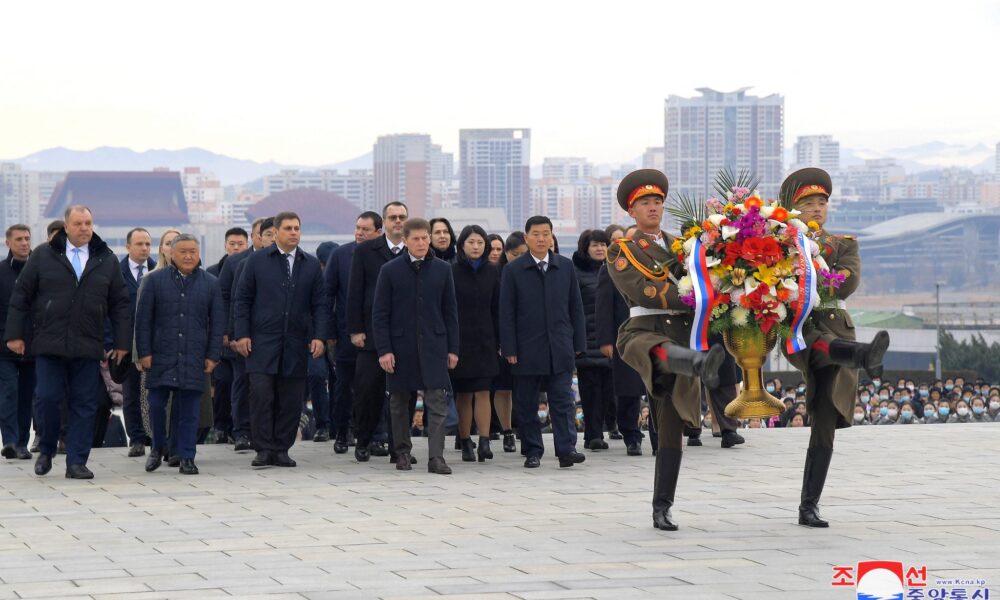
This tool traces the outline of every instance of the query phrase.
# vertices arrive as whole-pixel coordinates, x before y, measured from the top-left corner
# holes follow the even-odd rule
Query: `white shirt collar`
[[[85,244],[79,247],[75,246],[67,240],[67,254],[71,253],[75,249],[79,250],[81,255],[89,255],[89,245]]]
[[[135,271],[141,266],[145,269],[147,266],[146,262],[140,263],[133,261],[130,257],[128,260],[130,268],[133,272]]]
[[[539,259],[532,254],[529,253],[533,260],[535,261],[536,265],[543,261],[545,261],[547,265],[551,265],[550,254],[547,254],[545,258],[543,259]]]
[[[394,245],[386,235],[386,241],[389,249],[392,251],[397,248],[401,250],[405,248],[405,244],[402,240],[397,244]],[[395,254],[397,252],[392,252]]]
[[[425,255],[423,258],[419,259],[410,253],[408,251],[407,254],[410,260],[410,262],[415,262],[419,260],[424,262],[428,261],[428,260],[430,256],[430,251],[428,251],[428,255]]]

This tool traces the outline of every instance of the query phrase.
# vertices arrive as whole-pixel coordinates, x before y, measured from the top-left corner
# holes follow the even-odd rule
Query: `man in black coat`
[[[126,246],[127,256],[120,260],[121,270],[129,295],[129,313],[134,320],[136,313],[138,291],[143,277],[156,268],[156,262],[151,259],[152,238],[148,230],[139,227],[131,230],[126,236]],[[140,402],[140,385],[141,375],[137,370],[129,369],[128,374],[122,385],[124,423],[130,446],[128,453],[128,457],[139,457],[145,455],[145,444],[149,444],[149,434],[144,427]]]
[[[331,312],[332,319],[330,329],[332,336],[327,340],[328,354],[332,351],[336,375],[332,397],[331,416],[331,427],[334,438],[334,451],[338,454],[346,453],[349,446],[349,431],[354,399],[353,387],[358,349],[352,344],[347,329],[347,307],[349,282],[352,260],[356,249],[361,243],[381,237],[383,221],[380,214],[367,210],[358,217],[355,228],[355,241],[341,246],[333,251],[328,260],[324,273],[324,278],[328,302],[332,303]]]
[[[224,239],[224,254],[217,263],[206,268],[206,272],[218,278],[220,275],[226,259],[230,256],[247,250],[249,243],[249,236],[246,230],[241,227],[233,227],[226,231]],[[259,222],[257,225],[259,229]]]
[[[443,457],[445,427],[448,405],[447,394],[451,388],[448,371],[457,365],[459,346],[458,315],[451,267],[443,260],[428,255],[430,247],[430,224],[422,219],[410,219],[403,228],[406,251],[406,258],[387,263],[381,270],[377,281],[373,310],[373,333],[380,366],[387,374],[387,386],[390,393],[390,416],[397,470],[410,470],[412,445],[410,439],[415,393],[424,390],[424,422],[428,443],[428,472],[440,474],[452,474]]]
[[[236,349],[245,358],[250,387],[251,427],[256,454],[252,466],[269,466],[293,467],[297,464],[287,454],[294,443],[303,406],[309,356],[318,357],[323,355],[329,317],[319,260],[299,249],[301,221],[295,213],[283,212],[274,217],[275,244],[247,258],[237,287],[234,310]]]
[[[400,202],[391,202],[384,207],[382,213],[385,234],[375,239],[364,242],[358,245],[352,258],[347,296],[347,329],[352,345],[358,349],[355,369],[353,419],[357,441],[354,457],[360,462],[368,461],[371,454],[370,445],[380,417],[384,409],[386,388],[385,373],[379,364],[374,341],[372,318],[376,284],[380,270],[389,260],[405,255],[405,246],[402,233],[402,229],[408,213],[405,205]],[[386,454],[378,449],[380,455]]]
[[[513,398],[526,468],[538,468],[544,448],[537,412],[539,391],[546,386],[557,455],[561,468],[585,461],[584,455],[576,451],[575,406],[571,385],[576,356],[586,351],[586,325],[576,273],[572,261],[550,251],[552,240],[552,223],[546,216],[535,216],[528,219],[524,235],[530,251],[507,265],[503,270],[500,298],[500,329],[501,351],[511,365],[514,381]]]
[[[112,251],[93,231],[93,219],[89,208],[71,205],[66,211],[64,229],[49,242],[35,249],[18,278],[9,308],[5,336],[8,348],[20,356],[25,353],[25,320],[30,315],[34,325],[32,351],[36,358],[37,390],[41,443],[35,469],[36,475],[46,475],[51,469],[60,429],[60,404],[68,394],[69,419],[66,440],[68,478],[89,479],[94,475],[86,466],[94,434],[98,392],[101,385],[100,362],[104,357],[104,318],[110,317],[114,333],[113,361],[122,362],[130,349],[131,329],[128,294],[118,261]]]
[[[229,256],[223,264],[219,277],[219,281],[226,321],[226,334],[223,340],[223,363],[227,363],[232,372],[232,383],[230,396],[232,427],[232,436],[235,440],[234,451],[239,452],[252,450],[250,425],[249,390],[244,357],[240,356],[234,349],[235,344],[233,328],[233,307],[235,300],[235,290],[241,265],[253,252],[272,245],[274,236],[273,219],[269,217],[255,220],[252,226],[251,236],[252,246],[248,249]]]
[[[28,446],[31,431],[32,407],[35,385],[35,364],[31,357],[16,354],[3,345],[0,349],[0,430],[3,440],[3,458],[27,460],[33,458]],[[9,251],[7,258],[0,263],[0,338],[4,334],[9,302],[18,277],[31,253],[31,241],[30,228],[21,224],[14,224],[5,231],[5,241]],[[25,338],[30,340],[31,321],[26,319],[25,326]]]

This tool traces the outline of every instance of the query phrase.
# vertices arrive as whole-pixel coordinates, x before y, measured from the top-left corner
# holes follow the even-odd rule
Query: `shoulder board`
[[[856,236],[848,235],[839,235],[841,236],[836,236],[841,239],[852,240],[857,240]]]

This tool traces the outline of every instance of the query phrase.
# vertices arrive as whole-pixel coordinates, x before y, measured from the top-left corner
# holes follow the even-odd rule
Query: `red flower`
[[[723,251],[725,255],[722,260],[722,264],[726,266],[735,266],[742,253],[742,245],[739,241],[734,241],[724,245]]]
[[[742,246],[741,257],[746,260],[753,266],[758,266],[765,263],[768,266],[772,266],[782,259],[782,252],[778,243],[772,238],[768,237],[766,238],[751,238],[744,240]]]

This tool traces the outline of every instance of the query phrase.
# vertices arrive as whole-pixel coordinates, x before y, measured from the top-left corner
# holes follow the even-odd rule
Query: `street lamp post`
[[[936,329],[937,331],[936,340],[935,380],[941,380],[942,376],[941,371],[941,328],[940,305],[940,288],[943,282],[936,282],[935,285],[936,307]]]

